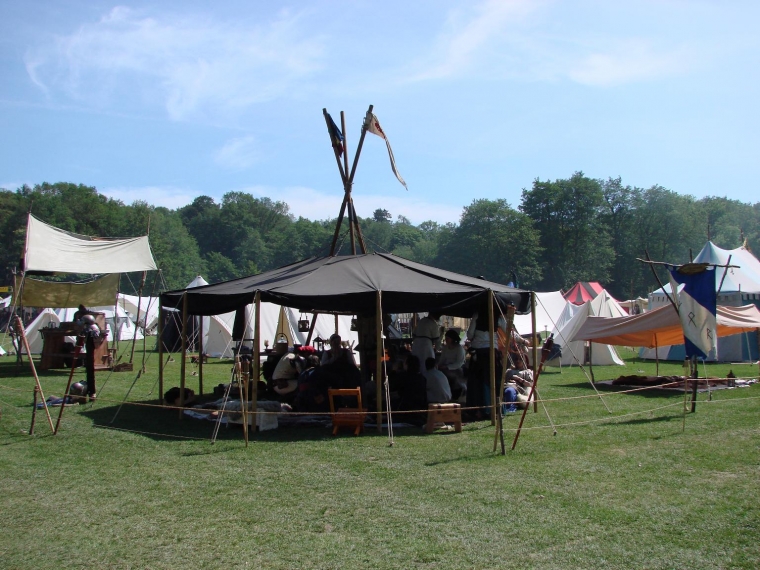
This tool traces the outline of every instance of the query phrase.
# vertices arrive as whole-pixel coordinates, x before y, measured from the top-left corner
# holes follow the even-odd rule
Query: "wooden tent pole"
[[[198,316],[199,320],[198,353],[198,365],[199,387],[199,395],[203,395],[203,360],[204,348],[203,339],[204,335],[203,320],[204,316]]]
[[[341,206],[339,215],[337,220],[330,251],[330,256],[334,256],[338,238],[347,203],[347,198],[344,193],[343,202]]]
[[[258,382],[260,377],[260,359],[261,355],[260,340],[260,310],[261,304],[260,291],[257,290],[254,296],[255,313],[254,330],[253,363],[252,379],[253,379],[251,392],[250,396],[253,416],[252,425],[254,432],[256,427],[257,421]]]
[[[495,379],[496,375],[496,362],[495,355],[496,349],[494,336],[496,336],[495,331],[494,306],[494,296],[493,292],[490,288],[488,291],[488,311],[489,343],[490,347],[489,354],[489,381],[490,385],[491,419],[491,425],[496,425],[496,383]]]
[[[319,313],[315,311],[315,312],[312,313],[312,321],[310,325],[307,337],[305,343],[306,346],[310,345],[312,340],[313,333],[315,329],[315,325],[317,317]]]
[[[367,254],[366,247],[361,229],[356,212],[354,206],[353,200],[354,199],[350,198],[349,206],[352,212],[352,215],[355,222],[355,227],[356,235],[359,245],[362,254]]]
[[[505,455],[505,446],[503,434],[503,420],[502,403],[506,380],[506,370],[509,366],[505,364],[501,375],[499,391],[497,395],[496,407],[498,408],[496,416],[497,418],[497,429],[494,435],[493,452],[497,450],[497,440],[500,440],[501,444],[502,455]],[[509,349],[511,345],[514,326],[514,320],[515,308],[512,303],[507,307],[506,346],[507,356],[509,353]]]
[[[33,435],[34,426],[37,406],[37,395],[39,394],[41,400],[48,420],[51,431],[55,432],[51,415],[45,399],[37,372],[33,360],[32,355],[25,332],[23,324],[19,316],[16,314],[15,319],[16,331],[22,342],[27,354],[32,372],[35,379],[34,401],[33,405],[31,426],[29,431],[29,435]]]
[[[536,317],[537,299],[535,291],[531,291],[531,310],[532,340],[532,351],[533,373],[534,379],[537,374],[537,356],[538,352],[537,345]],[[534,401],[534,413],[537,413],[537,401]]]
[[[187,341],[187,324],[188,296],[187,291],[183,292],[182,313],[181,346],[181,367],[179,409],[179,419],[183,420],[183,410],[185,399],[186,371]]]
[[[363,147],[363,144],[367,130],[367,126],[371,119],[373,107],[373,105],[369,105],[367,113],[365,115],[365,120],[363,124],[359,142],[350,173],[348,175],[348,181],[350,185],[352,185],[361,151]]]
[[[659,376],[659,360],[658,349],[659,351],[657,334],[655,333],[654,337],[655,343],[655,349],[656,371],[656,376],[660,377]]]
[[[164,371],[163,352],[164,345],[163,341],[164,325],[164,320],[165,312],[159,298],[158,317],[158,363],[159,391],[159,399],[163,400],[164,388],[164,376],[163,378]]]
[[[141,303],[142,293],[145,283],[147,275],[147,271],[143,271],[140,285],[138,291],[138,295],[137,316],[136,314],[137,322],[135,325],[135,330],[133,335],[133,339],[129,362],[132,363],[135,350],[136,339],[137,331],[139,323],[139,318]],[[118,292],[117,294],[117,303],[118,301]]]
[[[376,294],[376,368],[375,372],[376,394],[376,428],[378,433],[382,433],[382,388],[384,380],[383,371],[384,355],[383,340],[382,336],[383,332],[382,313],[381,291],[378,290]],[[391,429],[389,420],[389,434]]]

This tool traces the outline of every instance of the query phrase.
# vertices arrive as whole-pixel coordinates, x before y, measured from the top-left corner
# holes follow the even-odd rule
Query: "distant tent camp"
[[[25,328],[25,333],[31,354],[38,354],[42,353],[44,341],[41,330],[51,326],[58,326],[60,319],[54,310],[46,308]],[[25,355],[26,349],[22,345],[21,352]],[[72,343],[75,340],[72,336]]]
[[[604,289],[598,282],[577,282],[571,289],[564,294],[564,298],[568,301],[576,305],[583,305],[585,302],[594,300]]]
[[[760,307],[760,261],[744,246],[730,250],[723,249],[708,241],[693,262],[721,265],[727,265],[730,257],[730,265],[739,266],[725,270],[715,271],[717,298],[718,305],[726,307],[740,307],[750,304]],[[745,332],[729,336],[719,336],[716,349],[708,356],[707,360],[736,362],[747,361],[756,361],[759,357],[757,332]],[[652,348],[641,348],[639,355],[642,359],[683,360],[685,356],[684,344],[660,346],[656,350]],[[666,283],[663,288],[655,291],[649,295],[649,303],[651,310],[671,303],[666,296],[671,294],[670,284]]]
[[[539,333],[551,331],[558,325],[568,303],[560,290],[553,292],[536,292],[536,332]],[[522,335],[530,334],[532,330],[532,316],[530,313],[523,315],[515,315],[514,320],[515,329]]]
[[[586,342],[581,340],[572,340],[588,318],[593,316],[612,317],[623,317],[628,315],[620,306],[606,291],[602,290],[593,301],[588,301],[583,305],[574,310],[574,314],[566,322],[558,323],[558,327],[553,331],[555,342],[561,349],[562,355],[546,362],[550,366],[571,366],[578,363],[585,364],[589,362],[589,354],[586,349]],[[590,364],[595,365],[620,365],[624,364],[612,345],[592,343],[590,347]],[[572,310],[564,312],[563,316],[567,319]]]

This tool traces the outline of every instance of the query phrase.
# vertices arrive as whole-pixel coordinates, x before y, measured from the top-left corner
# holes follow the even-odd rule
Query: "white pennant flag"
[[[391,167],[393,172],[401,184],[408,190],[406,183],[397,170],[393,153],[389,142],[377,118],[373,113],[368,121],[367,130],[370,132],[384,139],[386,143],[390,159]]]

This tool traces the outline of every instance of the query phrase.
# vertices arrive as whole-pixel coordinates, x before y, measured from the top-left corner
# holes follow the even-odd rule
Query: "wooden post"
[[[185,398],[186,372],[187,342],[187,315],[188,303],[187,290],[183,294],[182,310],[181,315],[182,320],[181,339],[181,368],[180,387],[179,410],[179,419],[182,420],[183,416],[183,410]]]
[[[163,346],[164,318],[165,314],[159,298],[158,330],[158,365],[159,387],[159,398],[163,403],[164,385],[164,380],[163,376],[164,370],[163,353],[164,355]]]
[[[307,337],[305,343],[306,346],[310,345],[312,341],[313,333],[315,329],[316,320],[319,313],[317,312],[313,312],[312,315],[312,320],[309,329]]]
[[[34,426],[37,406],[37,395],[39,395],[44,407],[51,431],[55,432],[52,420],[36,370],[32,357],[31,351],[25,333],[23,324],[20,318],[16,314],[15,321],[17,335],[20,337],[27,354],[32,372],[35,379],[34,401],[33,405],[32,418],[29,434],[33,435]]]
[[[534,290],[531,293],[531,308],[532,340],[532,347],[533,377],[537,377],[537,356],[538,352],[537,343],[536,318],[537,296]],[[534,400],[534,413],[537,413],[537,400]],[[503,440],[502,442],[502,449],[503,447]]]
[[[138,291],[137,318],[137,322],[135,325],[135,330],[133,336],[132,349],[131,349],[129,362],[132,363],[135,350],[136,339],[137,331],[139,323],[139,316],[141,303],[142,293],[146,278],[147,274],[147,271],[143,271],[140,285]],[[118,299],[118,293],[117,295],[117,301]],[[146,315],[146,321],[147,319],[147,313]]]
[[[203,370],[204,350],[203,337],[204,333],[203,324],[203,320],[204,316],[199,316],[198,351],[198,365],[199,387],[199,395],[203,395]]]
[[[693,366],[692,381],[693,384],[692,389],[691,413],[695,413],[696,409],[696,404],[698,388],[698,368],[697,363],[696,356],[692,356],[692,368]]]
[[[509,366],[505,365],[501,375],[500,387],[496,402],[497,414],[497,429],[494,438],[493,451],[495,452],[497,448],[497,434],[501,443],[502,456],[505,454],[505,447],[503,429],[503,416],[501,408],[506,378],[506,369]],[[512,339],[514,324],[515,307],[511,303],[507,308],[506,342],[507,352],[508,354]],[[533,328],[535,329],[535,323]],[[535,368],[535,359],[534,366]]]
[[[493,290],[488,289],[488,316],[489,338],[490,349],[489,352],[489,372],[491,411],[491,425],[496,425],[496,384],[495,386],[496,366],[495,353],[496,349],[494,336],[495,338],[494,298]]]
[[[54,431],[54,435],[57,435],[59,428],[63,412],[66,402],[66,398],[68,397],[71,384],[76,365],[76,361],[80,356],[82,348],[78,343],[72,355],[72,364],[66,387],[63,397],[63,401],[60,408]]]
[[[655,345],[655,349],[656,371],[656,376],[660,377],[659,376],[659,360],[658,349],[659,351],[657,334],[654,335]]]
[[[376,387],[376,418],[377,432],[381,434],[382,428],[382,387],[385,379],[383,373],[383,364],[384,354],[382,334],[383,333],[382,312],[381,291],[376,291],[376,369],[375,373]],[[389,434],[391,428],[389,424]]]
[[[255,427],[257,422],[258,383],[260,376],[260,358],[261,354],[260,341],[260,305],[261,307],[260,291],[257,290],[254,296],[255,313],[254,330],[253,363],[253,371],[252,375],[253,379],[251,394],[250,396],[253,416],[252,424],[255,434]]]

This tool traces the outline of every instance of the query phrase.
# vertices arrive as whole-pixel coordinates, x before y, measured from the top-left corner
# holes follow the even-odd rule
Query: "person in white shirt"
[[[448,379],[454,401],[458,401],[466,392],[466,380],[464,376],[463,369],[466,359],[465,349],[462,345],[459,333],[455,329],[450,329],[445,333],[444,342],[438,362],[438,368]]]
[[[441,371],[436,368],[435,358],[430,357],[426,360],[425,365],[426,369],[424,374],[426,378],[426,382],[427,400],[428,404],[435,403],[447,403],[451,401],[452,394],[448,379]]]
[[[440,314],[436,312],[429,312],[427,316],[423,317],[418,323],[413,334],[412,354],[418,357],[419,361],[423,363],[430,357],[435,358],[437,350],[441,349],[441,339],[440,326],[438,322]]]

